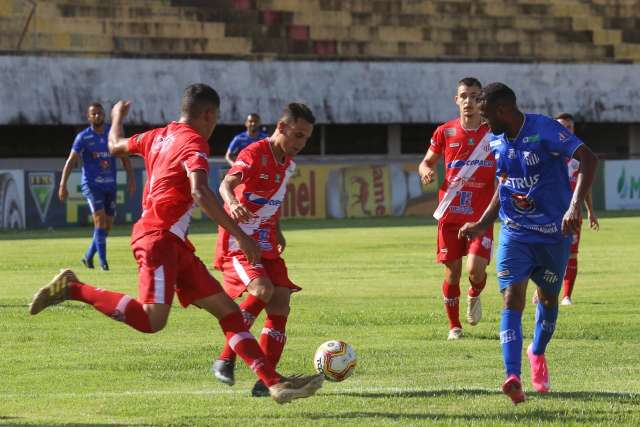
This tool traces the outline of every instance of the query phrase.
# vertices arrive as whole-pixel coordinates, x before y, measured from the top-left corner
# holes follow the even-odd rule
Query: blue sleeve
[[[238,136],[235,136],[229,145],[228,150],[231,154],[236,154],[240,151],[239,144],[239,140]]]
[[[82,133],[84,132],[81,132],[76,135],[74,142],[72,146],[72,151],[76,152],[77,153],[81,153],[84,148],[84,141],[82,138],[84,134]]]
[[[543,142],[549,152],[553,154],[560,155],[564,157],[571,158],[578,147],[584,143],[581,140],[558,122],[548,117],[543,117],[544,121],[545,131]]]

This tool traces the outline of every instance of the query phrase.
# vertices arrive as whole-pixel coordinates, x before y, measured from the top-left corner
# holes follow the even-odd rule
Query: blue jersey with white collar
[[[230,143],[228,149],[230,153],[236,155],[243,149],[254,142],[267,138],[268,134],[259,130],[258,134],[254,137],[250,136],[248,132],[246,131],[236,135]]]
[[[559,123],[549,117],[536,114],[526,114],[523,126],[514,141],[508,140],[505,134],[491,136],[490,147],[496,160],[496,174],[499,180],[500,209],[499,214],[506,237],[528,243],[557,243],[566,237],[561,234],[562,219],[568,208],[572,195],[566,161],[583,142]]]
[[[87,185],[91,187],[96,187],[107,190],[116,188],[116,169],[115,158],[110,153],[108,147],[108,135],[110,127],[107,124],[103,133],[98,134],[90,126],[77,134],[71,150],[81,155],[83,164],[82,171],[81,185]]]

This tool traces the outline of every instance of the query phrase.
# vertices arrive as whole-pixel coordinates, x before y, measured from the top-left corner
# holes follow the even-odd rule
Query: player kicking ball
[[[490,204],[478,222],[465,224],[460,230],[460,237],[473,238],[482,235],[499,214],[502,223],[496,265],[497,277],[504,302],[500,325],[500,338],[506,375],[502,390],[517,405],[525,400],[521,379],[522,329],[522,315],[525,305],[527,283],[530,279],[536,284],[540,300],[537,306],[533,338],[527,352],[531,367],[531,380],[534,388],[541,393],[550,392],[550,379],[546,356],[546,348],[554,332],[558,315],[558,298],[569,255],[571,236],[580,227],[581,217],[580,207],[591,187],[598,159],[582,141],[550,117],[534,114],[524,114],[518,109],[514,92],[503,83],[492,83],[484,88],[480,100],[480,112],[491,128],[490,147],[497,164],[496,174],[499,184]],[[574,158],[580,162],[575,191],[570,190],[566,158]]]
[[[290,280],[285,263],[281,256],[287,243],[282,233],[279,220],[288,182],[295,170],[295,162],[291,159],[302,150],[312,133],[315,119],[310,109],[302,103],[290,103],[284,109],[272,136],[253,143],[241,151],[219,187],[225,209],[233,219],[239,223],[240,228],[256,242],[261,251],[259,263],[252,263],[241,250],[235,236],[219,226],[215,262],[215,267],[223,273],[223,285],[230,298],[239,298],[245,291],[249,293],[240,306],[247,326],[249,329],[262,310],[266,310],[266,316],[260,338],[260,347],[272,365],[277,367],[287,339],[286,326],[290,308],[290,295],[302,289]],[[228,342],[217,360],[213,363],[212,372],[217,379],[228,385],[234,385],[235,352]],[[266,396],[270,393],[263,381],[258,380],[251,391],[254,397]]]
[[[459,109],[459,117],[440,125],[433,134],[428,151],[419,166],[419,174],[424,185],[434,181],[438,161],[444,156],[445,179],[439,191],[439,204],[434,216],[438,221],[437,252],[436,260],[444,265],[444,278],[442,289],[445,309],[449,322],[448,340],[458,340],[464,335],[459,316],[460,281],[462,272],[462,257],[467,256],[466,268],[468,273],[469,289],[467,293],[467,321],[472,326],[478,324],[482,316],[482,311],[480,295],[486,284],[486,268],[490,259],[493,240],[493,227],[489,226],[483,235],[471,240],[458,237],[458,231],[464,223],[478,220],[490,202],[495,186],[495,162],[489,151],[488,141],[484,138],[489,128],[482,122],[477,102],[482,87],[480,81],[472,77],[467,77],[458,82],[456,95],[454,99]]]
[[[195,84],[186,88],[183,96],[180,121],[123,139],[122,123],[130,108],[129,102],[119,101],[112,109],[112,127],[109,134],[109,149],[113,155],[122,156],[133,154],[144,158],[148,180],[144,190],[142,216],[133,228],[131,242],[139,273],[139,299],[82,283],[72,271],[64,270],[47,285],[37,292],[30,306],[30,312],[33,316],[48,307],[66,300],[80,301],[92,305],[95,309],[144,333],[154,333],[164,329],[175,294],[183,307],[190,305],[206,310],[217,318],[229,345],[252,369],[264,384],[275,401],[282,403],[312,395],[322,386],[321,376],[293,377],[287,378],[280,375],[260,348],[253,335],[249,332],[239,308],[210,274],[186,236],[195,202],[212,219],[216,221],[232,235],[240,251],[251,264],[260,260],[260,251],[257,245],[225,212],[208,185],[208,141],[218,121],[220,98],[215,90],[205,84]]]

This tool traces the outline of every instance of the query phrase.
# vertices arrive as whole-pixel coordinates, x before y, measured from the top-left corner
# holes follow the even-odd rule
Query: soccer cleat
[[[567,296],[566,296],[562,299],[561,304],[562,305],[571,305],[573,304],[571,298]]]
[[[89,258],[83,256],[83,257],[81,260],[81,261],[85,267],[89,269],[93,269],[94,267],[93,259],[89,259]]]
[[[480,321],[482,317],[482,306],[480,296],[475,297],[467,296],[467,320],[469,324],[473,326],[477,325]]]
[[[62,269],[59,274],[54,277],[49,284],[39,289],[34,296],[30,305],[29,306],[29,311],[31,315],[37,314],[49,306],[55,305],[69,299],[69,291],[68,286],[70,282],[78,282],[77,276],[70,269]]]
[[[462,328],[457,327],[453,327],[449,332],[447,340],[457,340],[463,337],[463,333]]]
[[[550,391],[550,387],[549,374],[545,356],[544,354],[540,355],[533,354],[532,345],[529,345],[527,352],[531,368],[531,379],[533,387],[540,393],[546,393]]]
[[[221,382],[230,386],[233,386],[235,383],[234,372],[235,366],[235,362],[232,360],[226,360],[221,359],[214,361],[211,370],[215,377]]]
[[[269,388],[260,380],[258,380],[254,385],[251,391],[252,398],[253,397],[266,397],[270,396]]]
[[[107,263],[103,264],[101,264],[101,269],[104,271],[109,271],[109,267]]]
[[[313,376],[296,377],[282,377],[279,383],[277,383],[268,388],[271,396],[277,403],[281,404],[288,403],[295,399],[306,398],[315,394],[317,390],[321,388],[324,378],[322,375],[311,375]]]
[[[514,405],[516,405],[525,401],[525,396],[520,378],[512,373],[505,381],[502,386],[502,392],[506,395],[510,397]]]

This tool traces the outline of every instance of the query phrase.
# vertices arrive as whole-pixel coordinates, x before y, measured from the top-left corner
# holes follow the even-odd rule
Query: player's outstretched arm
[[[466,238],[470,240],[483,235],[488,227],[497,219],[500,207],[499,190],[499,186],[497,186],[491,201],[479,221],[471,223],[466,223],[459,229],[458,238]]]
[[[127,115],[128,114],[131,103],[130,101],[119,100],[113,107],[111,113],[111,125],[108,144],[110,153],[115,156],[124,156],[128,154],[128,139],[124,138],[123,122]]]
[[[76,166],[78,158],[78,153],[72,150],[69,155],[64,166],[59,186],[59,190],[58,195],[60,201],[64,201],[68,195],[67,184],[70,173],[72,169]]]
[[[208,184],[208,180],[207,173],[203,170],[197,169],[189,173],[192,197],[209,218],[213,220],[232,234],[237,239],[240,246],[250,263],[256,263],[260,261],[261,255],[261,251],[255,242],[240,229],[240,228],[226,213]]]
[[[573,157],[580,162],[580,166],[577,178],[576,187],[574,191],[573,196],[568,209],[563,218],[562,225],[562,232],[566,234],[579,232],[581,220],[581,207],[591,189],[595,174],[598,160],[596,155],[583,143],[574,152]]]
[[[422,184],[429,184],[434,181],[436,176],[436,172],[435,168],[440,157],[440,154],[436,153],[429,149],[426,154],[424,158],[420,163],[418,169],[419,174],[421,178]]]

